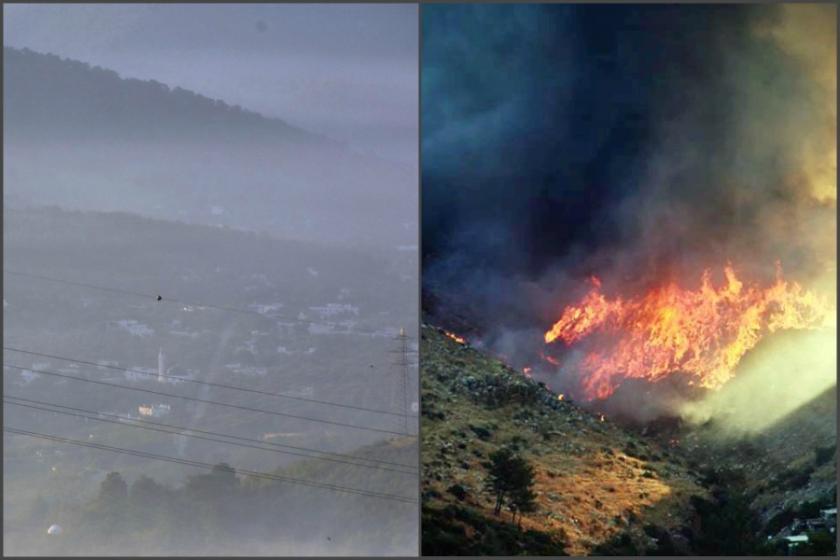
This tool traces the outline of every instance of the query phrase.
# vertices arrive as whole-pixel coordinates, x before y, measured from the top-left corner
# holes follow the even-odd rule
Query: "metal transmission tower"
[[[410,357],[412,352],[409,348],[409,337],[406,333],[404,328],[401,328],[399,333],[395,338],[398,344],[397,350],[392,352],[397,356],[393,365],[399,368],[401,380],[402,408],[404,427],[404,431],[407,435],[409,432],[408,420],[409,416],[408,393],[409,369],[412,364]]]

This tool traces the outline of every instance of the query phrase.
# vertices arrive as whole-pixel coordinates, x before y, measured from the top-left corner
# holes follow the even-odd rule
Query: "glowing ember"
[[[453,333],[444,330],[444,334],[449,338],[460,344],[465,345],[467,341],[463,338]]]
[[[549,363],[555,366],[559,366],[560,364],[559,360],[558,360],[552,356],[542,353],[542,358]]]
[[[609,397],[624,378],[633,378],[657,381],[675,372],[685,372],[695,377],[695,384],[705,388],[718,389],[730,379],[741,358],[767,334],[781,330],[814,328],[828,322],[832,312],[824,300],[793,282],[784,282],[778,264],[776,281],[768,287],[745,284],[739,280],[731,266],[724,267],[725,284],[717,288],[712,286],[709,270],[704,271],[700,288],[695,291],[685,290],[672,282],[634,299],[609,299],[601,293],[600,280],[592,279],[593,287],[579,304],[566,307],[558,321],[544,335],[547,344],[559,339],[570,346],[588,337],[597,337],[597,350],[590,351],[582,361],[584,394],[591,399]]]

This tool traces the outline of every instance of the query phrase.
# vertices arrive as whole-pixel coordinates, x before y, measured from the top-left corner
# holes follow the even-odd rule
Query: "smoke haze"
[[[785,277],[825,297],[834,315],[836,276],[836,8],[828,5],[741,6],[575,6],[431,6],[424,10],[423,93],[423,261],[426,310],[444,323],[459,315],[476,331],[473,340],[521,367],[539,359],[543,335],[567,305],[577,302],[590,288],[589,277],[598,276],[607,295],[629,297],[669,282],[697,290],[703,269],[710,269],[715,286],[724,282],[723,267],[730,262],[743,280],[772,284],[779,261]],[[562,355],[563,369],[539,373],[557,391],[576,378],[575,354],[556,345],[550,350]]]
[[[341,5],[89,5],[4,5],[4,366],[4,551],[12,556],[203,555],[415,555],[418,549],[417,340],[418,309],[417,6]]]

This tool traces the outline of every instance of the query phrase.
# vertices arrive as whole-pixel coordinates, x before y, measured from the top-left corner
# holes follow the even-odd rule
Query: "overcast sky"
[[[6,46],[26,47],[111,68],[125,77],[153,79],[238,105],[350,144],[355,149],[389,159],[416,164],[418,135],[418,17],[416,5],[276,5],[190,4],[156,5],[149,4],[25,5],[4,5],[4,42]]]

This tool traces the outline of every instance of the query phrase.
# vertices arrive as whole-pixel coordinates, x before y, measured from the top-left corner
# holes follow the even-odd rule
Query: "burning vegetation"
[[[704,271],[698,290],[686,289],[672,282],[652,289],[636,298],[606,297],[597,278],[592,279],[592,288],[579,303],[566,307],[558,320],[544,335],[546,345],[559,340],[571,347],[580,347],[586,352],[581,364],[583,394],[590,400],[610,397],[623,380],[631,378],[657,381],[678,372],[687,373],[693,378],[688,383],[708,389],[719,389],[733,377],[735,368],[746,353],[757,345],[762,338],[777,331],[811,329],[827,325],[833,315],[829,305],[819,295],[783,278],[779,264],[775,282],[768,286],[743,282],[729,264],[723,270],[725,281],[719,286],[713,285],[710,270]]]
[[[466,339],[448,331],[444,331],[444,333],[447,337],[456,342],[462,345],[466,345],[467,343]]]
[[[787,5],[772,9],[740,7],[664,10],[657,6],[610,11],[548,7],[531,12],[453,13],[439,19],[475,32],[458,50],[429,36],[424,57],[438,72],[426,98],[438,113],[428,118],[424,146],[424,307],[436,325],[470,324],[468,349],[432,331],[423,341],[423,540],[425,554],[559,554],[558,542],[570,554],[619,555],[690,554],[709,555],[780,554],[829,535],[818,526],[820,510],[836,510],[836,324],[836,7]],[[537,512],[523,516],[523,530],[501,528],[484,489],[492,452],[508,446],[534,465]],[[479,92],[463,76],[463,60],[480,60],[490,70]],[[517,33],[537,38],[511,56],[507,45]],[[506,69],[493,81],[492,64]]]

